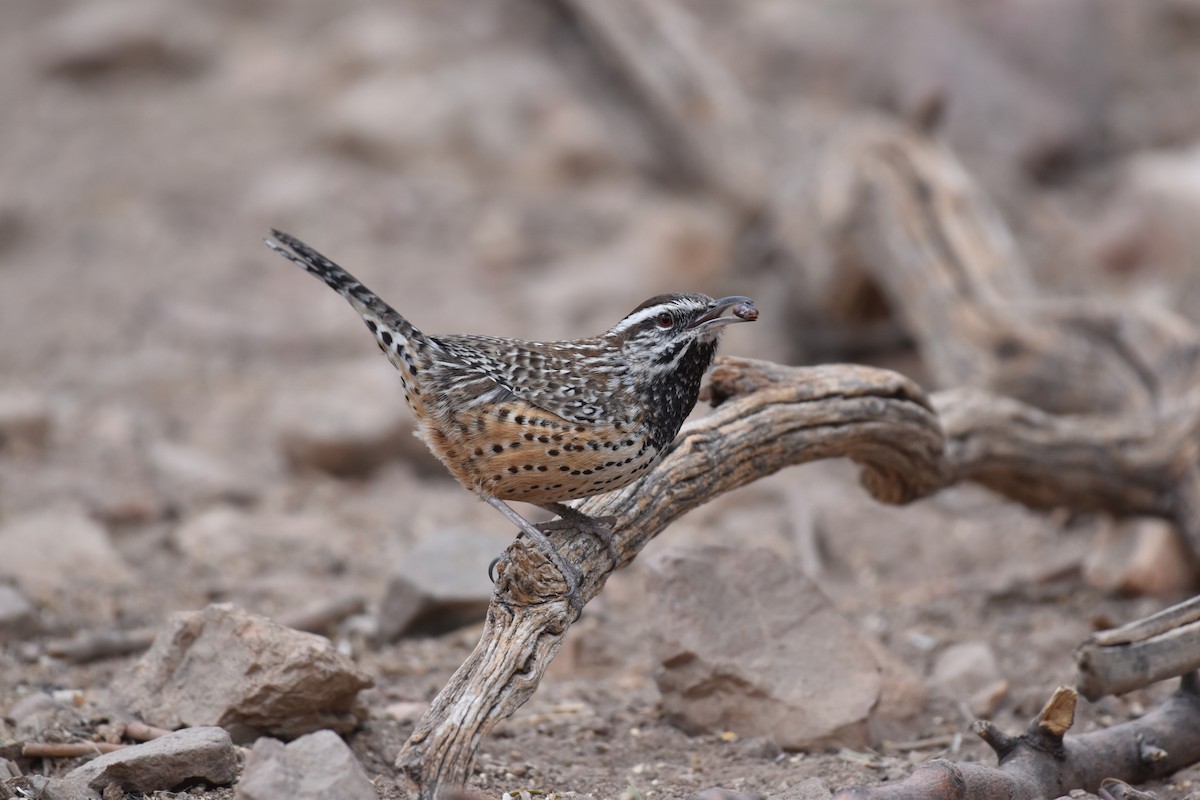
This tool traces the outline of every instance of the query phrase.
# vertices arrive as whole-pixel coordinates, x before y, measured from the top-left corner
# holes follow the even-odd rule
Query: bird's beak
[[[758,317],[758,312],[751,298],[743,296],[731,296],[716,300],[710,309],[696,319],[692,327],[698,329],[713,329],[734,323],[755,321]],[[732,310],[732,316],[724,316],[725,312]]]

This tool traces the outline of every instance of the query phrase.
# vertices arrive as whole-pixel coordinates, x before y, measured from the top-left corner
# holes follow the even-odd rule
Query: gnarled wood
[[[1200,669],[1200,598],[1193,598],[1149,617],[1118,628],[1094,633],[1074,651],[1077,669],[1076,688],[1090,701],[1111,694],[1119,694]]]
[[[1200,759],[1200,686],[1194,673],[1184,678],[1178,691],[1159,706],[1140,718],[1095,732],[1073,736],[1064,735],[1073,722],[1075,692],[1060,687],[1026,731],[1018,737],[1008,736],[984,721],[976,724],[976,731],[997,754],[999,763],[995,768],[971,763],[957,764],[940,759],[921,766],[904,780],[874,787],[847,789],[836,794],[833,800],[988,800],[995,798],[1026,800],[1060,797],[1077,788],[1095,792],[1103,785],[1111,787],[1110,796],[1117,796],[1114,784],[1137,783],[1172,773]]]
[[[714,497],[793,464],[842,455],[862,464],[864,482],[876,495],[891,502],[905,502],[933,490],[939,484],[929,480],[939,462],[943,441],[938,421],[919,387],[897,373],[864,367],[840,366],[781,372],[786,378],[723,404],[713,414],[686,427],[656,468],[641,480],[619,491],[589,499],[578,507],[590,516],[614,517],[616,563],[596,537],[558,529],[547,534],[583,575],[580,591],[585,603],[598,593],[613,569],[629,561],[674,519]],[[498,721],[512,714],[534,691],[572,622],[566,600],[561,598],[562,581],[539,552],[516,541],[499,567],[496,591],[479,644],[436,699],[398,756],[397,765],[414,783],[422,798],[436,798],[442,790],[460,787],[469,775],[471,762],[480,740]]]
[[[789,466],[823,458],[846,457],[860,464],[862,485],[881,502],[906,503],[962,481],[978,481],[1024,502],[1105,509],[1119,513],[1161,513],[1170,506],[1172,466],[1188,454],[1188,440],[1148,430],[1140,450],[1097,430],[981,391],[940,393],[931,400],[910,380],[891,371],[848,365],[796,368],[747,359],[721,358],[713,372],[706,396],[718,406],[712,414],[686,427],[660,464],[640,481],[614,493],[591,498],[579,507],[588,515],[614,517],[616,563],[597,538],[559,529],[548,533],[567,558],[583,570],[581,592],[585,602],[597,594],[613,569],[629,561],[674,519],[714,497]],[[440,786],[458,787],[466,780],[478,741],[496,722],[510,715],[532,694],[572,623],[559,576],[540,554],[517,541],[499,568],[500,576],[481,642],[432,705],[396,761],[427,798],[436,797]]]

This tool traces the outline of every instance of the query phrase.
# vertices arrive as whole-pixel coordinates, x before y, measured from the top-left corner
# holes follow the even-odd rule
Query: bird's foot
[[[495,498],[483,498],[516,525],[533,543],[560,573],[565,584],[564,595],[574,613],[573,618],[578,618],[584,606],[579,588],[581,577],[579,569],[569,563],[539,528],[531,523],[515,511],[503,501]],[[495,559],[489,569],[490,576],[499,559]]]
[[[552,503],[541,506],[545,509],[559,515],[560,519],[541,524],[542,530],[560,530],[565,529],[578,530],[593,536],[603,544],[614,567],[619,563],[621,555],[616,543],[615,528],[616,516],[592,517],[564,503]]]

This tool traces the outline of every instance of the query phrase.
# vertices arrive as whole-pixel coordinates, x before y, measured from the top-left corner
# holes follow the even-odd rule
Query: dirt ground
[[[665,182],[639,125],[598,91],[547,6],[528,1],[250,2],[79,4],[58,0],[6,0],[0,13],[0,393],[32,407],[49,428],[44,442],[0,448],[0,525],[51,509],[77,509],[101,524],[128,573],[119,577],[90,567],[40,574],[41,553],[0,554],[24,564],[14,583],[37,602],[37,632],[0,643],[0,714],[31,692],[69,688],[102,709],[107,686],[136,656],[77,665],[45,655],[45,643],[92,629],[155,627],[173,612],[220,601],[278,616],[318,598],[358,590],[376,609],[393,565],[415,541],[458,527],[510,535],[505,522],[411,448],[355,478],[290,465],[279,433],[297,398],[330,390],[352,369],[358,390],[334,410],[351,420],[402,404],[387,364],[341,300],[261,246],[270,226],[294,232],[341,262],[416,323],[434,332],[476,332],[547,340],[598,332],[657,291],[690,290],[764,297],[762,321],[730,330],[723,352],[800,363],[861,359],[926,378],[900,330],[881,340],[828,326],[810,340],[777,295],[793,265],[743,262],[732,221],[714,200]],[[928,758],[992,759],[972,735],[965,700],[930,679],[939,654],[955,642],[988,642],[1006,686],[990,717],[1008,731],[1021,730],[1057,685],[1074,683],[1071,650],[1093,629],[1136,618],[1180,597],[1123,596],[1095,565],[1097,548],[1134,535],[1131,527],[1084,515],[1034,513],[968,486],[904,508],[881,507],[864,495],[849,464],[824,462],[793,469],[716,501],[669,528],[645,553],[717,543],[768,547],[797,564],[819,551],[817,581],[840,610],[929,683],[926,707],[869,752],[778,753],[759,740],[680,733],[660,713],[644,568],[637,562],[614,576],[583,618],[535,697],[485,741],[471,785],[491,796],[519,788],[615,797],[683,797],[711,785],[777,797],[811,777],[833,788],[899,779]],[[1048,294],[1090,294],[1164,305],[1200,324],[1200,240],[1194,222],[1200,195],[1200,11],[1194,2],[914,4],[758,1],[735,6],[695,0],[683,4],[719,58],[768,109],[818,102],[843,112],[903,108],[934,85],[948,92],[947,139],[999,203]],[[350,621],[336,638],[374,678],[368,723],[348,739],[385,799],[406,796],[391,764],[414,722],[387,709],[430,700],[478,639],[479,627],[376,646]],[[179,536],[191,520],[222,506],[247,516],[255,536],[225,539],[219,552],[201,554]],[[1160,686],[1079,708],[1077,732],[1137,716],[1170,692]],[[1163,798],[1192,797],[1200,766],[1149,787]],[[188,797],[231,798],[228,789],[187,792]],[[35,767],[55,775],[75,764],[45,762]],[[19,735],[0,721],[0,741]]]

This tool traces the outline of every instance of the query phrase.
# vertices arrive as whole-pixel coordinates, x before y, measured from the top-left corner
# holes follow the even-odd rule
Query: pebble
[[[247,760],[245,771],[234,796],[239,800],[350,800],[375,800],[377,794],[364,768],[341,738],[332,731],[322,730],[301,737],[286,745],[274,738],[261,738],[255,744]]]

